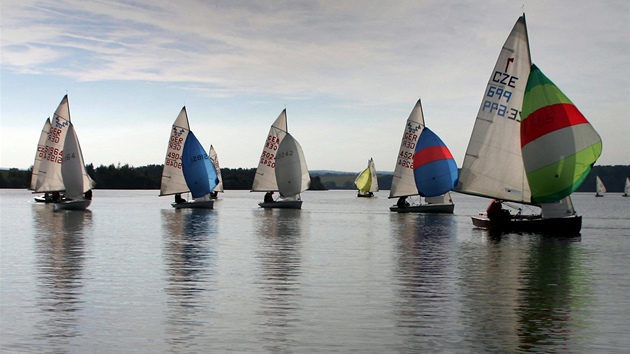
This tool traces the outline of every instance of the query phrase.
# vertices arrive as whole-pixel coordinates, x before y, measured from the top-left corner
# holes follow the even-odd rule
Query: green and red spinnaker
[[[522,108],[521,137],[522,154],[533,203],[551,203],[567,197],[581,185],[602,151],[602,142],[600,137],[587,120],[557,86],[542,73],[536,65],[532,64],[527,84]]]

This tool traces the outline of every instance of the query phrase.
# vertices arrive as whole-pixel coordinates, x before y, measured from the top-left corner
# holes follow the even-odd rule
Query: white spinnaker
[[[310,178],[303,151],[299,143],[291,135],[287,133],[279,146],[276,161],[275,171],[278,188],[281,196],[285,198],[289,198],[297,195],[309,188],[310,182]]]

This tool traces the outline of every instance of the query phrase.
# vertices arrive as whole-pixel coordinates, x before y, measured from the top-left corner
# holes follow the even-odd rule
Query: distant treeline
[[[134,167],[127,165],[118,165],[100,166],[95,168],[92,164],[86,166],[88,174],[93,178],[96,183],[95,189],[158,189],[160,188],[163,165],[150,165],[138,167]],[[233,190],[247,190],[251,189],[256,169],[239,169],[222,168],[221,171],[224,187],[224,189]],[[28,188],[30,181],[32,171],[32,167],[27,170],[19,170],[14,168],[7,170],[0,170],[0,188]],[[319,177],[311,177],[311,189],[326,189],[320,181]]]
[[[96,189],[160,189],[162,165],[150,165],[138,167],[134,167],[127,165],[112,165],[95,167],[90,163],[86,168],[91,177],[97,182]],[[616,193],[622,192],[626,178],[630,176],[630,165],[619,165],[615,166],[594,166],[591,172],[577,192],[595,192],[595,177],[599,175],[609,192]],[[355,189],[354,182],[357,174],[344,172],[317,172],[311,174],[311,190],[340,189]],[[255,173],[255,168],[245,169],[241,168],[233,169],[223,167],[221,171],[225,190],[247,190],[251,189]],[[31,169],[23,170],[12,168],[7,170],[0,170],[0,188],[28,188],[31,176]],[[378,173],[378,180],[380,190],[390,190],[393,174],[389,173]]]

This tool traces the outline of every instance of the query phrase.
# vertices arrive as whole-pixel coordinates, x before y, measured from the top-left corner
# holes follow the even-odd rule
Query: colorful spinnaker
[[[522,119],[520,132],[523,161],[531,193],[531,202],[536,203],[551,203],[566,197],[576,190],[583,182],[602,151],[602,142],[600,137],[587,120],[557,86],[543,74],[537,66],[532,64],[525,92],[522,109]]]
[[[457,166],[450,151],[439,137],[433,132],[429,128],[425,127],[421,133],[416,146],[413,159],[414,178],[419,194],[424,197],[432,197],[444,194],[455,188],[458,178],[458,173]]]
[[[193,198],[200,198],[212,192],[219,182],[215,168],[203,147],[195,136],[190,130],[184,144],[182,156],[182,169],[185,180]]]

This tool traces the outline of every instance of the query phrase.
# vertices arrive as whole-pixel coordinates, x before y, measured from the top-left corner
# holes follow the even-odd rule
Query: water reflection
[[[46,340],[46,347],[52,351],[56,348],[67,348],[72,338],[80,336],[79,322],[84,283],[82,275],[85,256],[84,229],[91,227],[91,211],[75,211],[53,212],[52,206],[44,206],[38,205],[33,207],[35,238],[38,299],[37,305],[44,314],[44,319],[33,325],[41,333],[36,339]]]
[[[466,325],[467,341],[476,345],[475,349],[483,352],[494,351],[510,352],[529,351],[552,351],[573,348],[580,335],[573,331],[584,325],[583,318],[572,317],[571,313],[585,296],[584,289],[588,283],[583,277],[587,274],[581,265],[581,257],[576,254],[577,250],[573,239],[558,239],[528,235],[508,234],[500,238],[492,237],[486,241],[463,250],[461,258],[463,263],[460,286],[463,297],[462,322]]]
[[[164,254],[167,276],[167,284],[164,292],[169,296],[167,301],[168,313],[166,335],[168,340],[175,351],[184,350],[193,338],[203,336],[204,323],[199,320],[203,318],[200,314],[208,311],[207,306],[212,303],[203,297],[204,293],[214,290],[211,277],[215,274],[216,258],[215,240],[216,236],[216,214],[211,210],[196,210],[162,209],[162,227],[164,238]]]
[[[587,327],[588,309],[591,304],[591,299],[588,285],[592,283],[587,270],[582,264],[584,258],[574,241],[569,239],[554,239],[546,238],[532,243],[519,277],[522,285],[519,294],[516,312],[517,316],[517,332],[520,340],[519,349],[523,351],[547,351],[580,347],[577,342],[581,340],[586,340],[579,330]]]
[[[421,349],[439,351],[435,344],[444,341],[443,326],[455,322],[448,318],[454,314],[451,302],[455,290],[451,277],[455,262],[456,236],[455,218],[450,215],[410,214],[391,214],[394,236],[397,246],[395,252],[397,256],[396,273],[398,293],[397,312],[397,325],[403,336],[402,351],[416,351]]]
[[[303,211],[286,209],[256,211],[255,221],[259,225],[258,234],[258,249],[257,258],[260,264],[261,274],[256,283],[261,292],[261,300],[260,309],[257,314],[261,316],[262,321],[261,326],[264,338],[265,349],[271,352],[282,352],[291,349],[290,338],[294,338],[293,331],[299,319],[296,314],[299,304],[301,265],[301,253],[300,255],[302,226]]]

